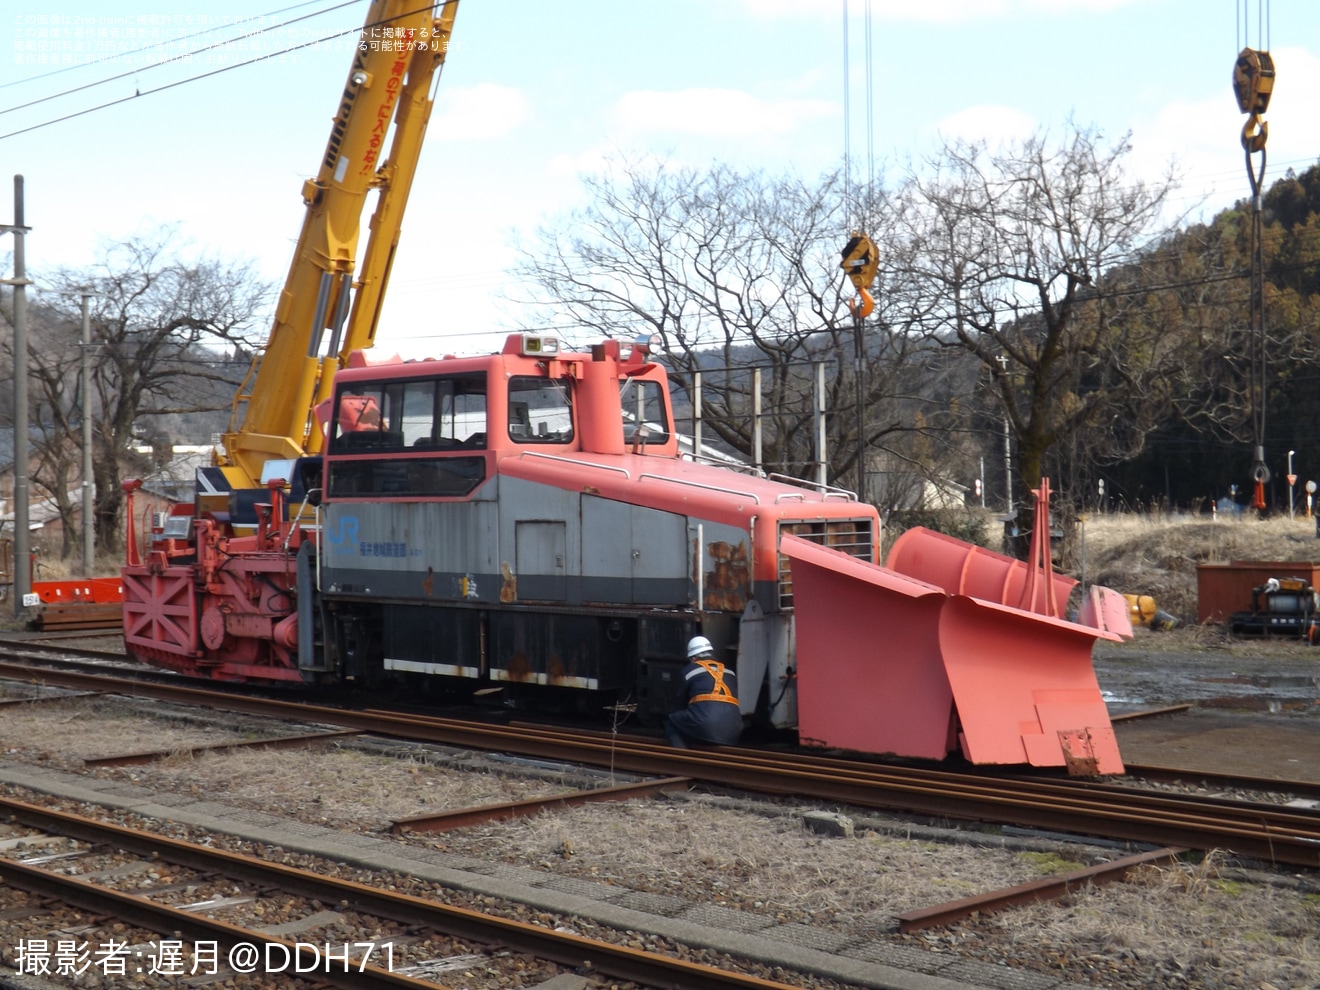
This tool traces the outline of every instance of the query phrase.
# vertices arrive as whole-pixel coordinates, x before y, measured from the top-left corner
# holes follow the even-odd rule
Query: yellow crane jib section
[[[840,265],[858,292],[858,299],[849,301],[849,310],[856,319],[864,319],[874,311],[874,299],[870,291],[878,270],[879,262],[879,250],[873,241],[864,233],[854,231],[841,253],[842,261]]]
[[[1275,67],[1269,52],[1244,48],[1237,58],[1233,74],[1233,88],[1241,112],[1250,115],[1243,128],[1241,138],[1243,146],[1249,154],[1264,150],[1268,135],[1268,123],[1260,121],[1260,116],[1266,112],[1274,85],[1275,77]]]
[[[447,50],[457,0],[441,4],[418,3],[414,0],[372,0],[340,97],[317,175],[301,186],[306,213],[268,339],[235,401],[234,417],[217,460],[236,484],[259,486],[262,467],[269,458],[293,458],[321,450],[322,437],[311,413],[317,396],[328,389],[337,357],[370,344],[383,288],[430,110],[430,83]],[[364,209],[371,190],[379,192],[362,272],[355,274]],[[370,282],[372,303],[361,318],[354,297]],[[379,259],[374,266],[366,264],[377,238],[390,245],[373,252]],[[400,172],[407,178],[402,183],[392,178]]]

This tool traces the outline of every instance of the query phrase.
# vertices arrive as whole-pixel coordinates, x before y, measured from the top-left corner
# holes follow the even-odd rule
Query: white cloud
[[[520,125],[528,117],[529,101],[521,90],[493,83],[482,83],[471,87],[442,88],[429,130],[433,140],[445,141],[460,140],[487,140],[504,136]]]
[[[554,156],[547,162],[546,171],[551,174],[562,177],[573,177],[605,171],[611,162],[617,160],[621,154],[621,149],[613,141],[597,144],[569,153],[562,153]]]
[[[648,90],[630,92],[619,98],[615,108],[616,117],[623,127],[634,132],[666,132],[728,137],[746,137],[789,134],[801,124],[819,119],[837,116],[840,112],[837,104],[824,100],[796,99],[767,100],[740,90],[709,88],[694,88],[667,92]]]
[[[984,105],[970,107],[945,117],[936,123],[934,130],[944,139],[972,142],[984,141],[993,148],[1004,141],[1011,141],[1030,136],[1037,128],[1037,121],[1030,115],[1018,109],[1005,106]]]

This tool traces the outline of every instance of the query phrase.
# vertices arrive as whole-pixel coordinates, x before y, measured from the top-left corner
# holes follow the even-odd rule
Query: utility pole
[[[0,227],[0,231],[14,236],[14,276],[2,282],[13,287],[14,311],[14,428],[13,432],[14,476],[13,603],[15,618],[24,618],[31,592],[28,472],[28,446],[27,319],[26,286],[31,284],[26,275],[25,254],[25,235],[29,228],[24,225],[23,175],[14,175],[14,224]]]
[[[83,466],[82,471],[83,547],[83,566],[84,576],[92,578],[94,562],[93,475],[91,399],[91,345],[89,304],[90,294],[85,292],[81,294],[81,357]]]
[[[1006,514],[1011,514],[1013,510],[1011,439],[1009,418],[1006,410],[1003,422],[1003,436],[1005,471],[1006,501]],[[1006,375],[1009,362],[1007,355],[1001,354],[995,359],[1001,368],[1001,372]]]
[[[813,365],[815,373],[815,384],[813,402],[813,431],[815,436],[816,470],[817,484],[823,488],[827,485],[828,477],[827,425],[825,411],[825,363],[817,362]]]

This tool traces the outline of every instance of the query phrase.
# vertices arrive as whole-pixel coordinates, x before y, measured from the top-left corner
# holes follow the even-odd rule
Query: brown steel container
[[[1305,561],[1262,562],[1256,561],[1234,561],[1226,563],[1204,563],[1197,566],[1198,624],[1224,623],[1232,612],[1251,610],[1253,604],[1252,591],[1271,578],[1299,577],[1316,587],[1320,582],[1320,563]]]

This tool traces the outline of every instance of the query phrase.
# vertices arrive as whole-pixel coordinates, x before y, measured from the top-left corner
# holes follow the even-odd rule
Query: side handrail
[[[704,455],[697,455],[687,452],[683,452],[679,454],[680,459],[693,463],[718,467],[731,470],[751,476],[764,479],[766,475],[764,471],[755,465],[736,461],[729,461]]]
[[[319,531],[320,527],[319,516],[319,505],[313,507],[313,516],[314,522],[313,526],[305,525],[301,522],[313,496],[321,491],[320,487],[308,489],[298,507],[297,514],[290,519],[290,523],[282,548],[286,553],[293,536],[295,520],[304,530],[315,529]]]
[[[592,467],[603,470],[615,471],[623,474],[626,479],[631,479],[631,475],[627,469],[619,466],[597,463],[589,461],[582,461],[557,455],[533,451],[522,451],[519,456],[541,458],[564,463],[577,467]]]
[[[639,476],[639,481],[647,479],[656,480],[722,493],[730,493],[743,496],[752,500],[755,504],[760,505],[760,499],[755,493],[742,491],[670,476],[650,473],[644,473]]]
[[[816,482],[779,473],[768,474],[768,480],[778,481],[812,489],[820,493],[823,498],[836,497],[850,501],[858,501],[857,492],[822,483]]]

